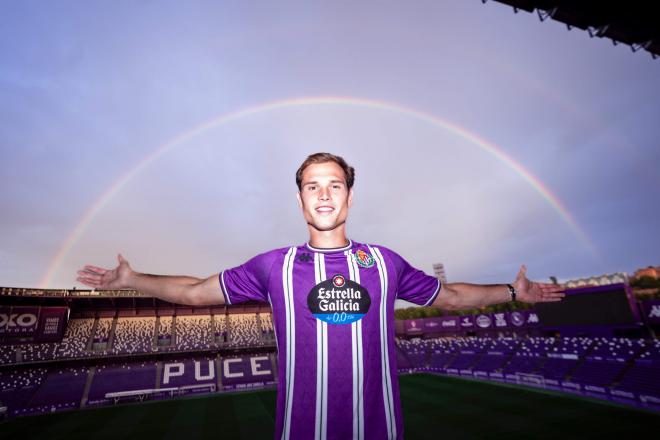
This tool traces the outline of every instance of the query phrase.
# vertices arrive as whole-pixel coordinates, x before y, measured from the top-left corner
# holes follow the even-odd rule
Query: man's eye
[[[339,185],[334,185],[333,188],[336,189],[341,189],[341,186]]]
[[[309,191],[313,191],[316,190],[316,186],[309,186],[307,187]]]

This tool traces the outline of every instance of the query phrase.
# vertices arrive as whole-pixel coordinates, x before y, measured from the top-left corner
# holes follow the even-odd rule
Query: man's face
[[[308,166],[303,172],[301,184],[302,188],[298,195],[298,201],[306,221],[311,227],[319,231],[331,231],[344,224],[348,215],[348,211],[352,203],[352,190],[347,190],[346,179],[343,169],[337,164],[333,162],[326,162]]]

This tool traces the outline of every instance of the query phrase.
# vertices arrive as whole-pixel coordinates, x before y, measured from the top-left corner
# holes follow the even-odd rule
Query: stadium
[[[191,413],[207,415],[196,428],[199,436],[210,436],[216,429],[227,430],[231,438],[271,437],[278,366],[270,308],[261,304],[214,307],[187,307],[144,296],[134,291],[57,290],[2,288],[0,299],[1,346],[0,389],[3,422],[2,431],[16,435],[28,426],[34,435],[49,432],[92,433],[96,422],[112,435],[162,433],[157,422],[168,418],[170,434],[185,431]],[[438,432],[492,437],[530,433],[534,426],[556,420],[546,434],[577,433],[585,428],[585,420],[592,420],[588,433],[641,432],[658,424],[660,407],[660,342],[653,337],[660,321],[657,311],[659,299],[636,299],[629,284],[619,283],[571,288],[567,300],[557,304],[469,311],[461,315],[396,319],[397,365],[401,383],[407,434],[409,438],[426,438],[422,426],[437,426]],[[466,431],[460,413],[473,410],[485,414],[483,427]],[[500,423],[505,401],[508,417],[529,418],[518,426]],[[398,317],[416,309],[401,309]],[[239,414],[239,408],[247,408],[247,414]],[[109,425],[104,421],[108,416],[114,421]]]
[[[78,2],[6,5],[0,21],[2,121],[0,174],[9,190],[1,191],[0,286],[0,438],[243,438],[323,439],[647,438],[660,426],[660,265],[606,275],[589,275],[657,261],[657,146],[659,29],[654,8],[645,2],[618,3],[514,0],[447,2],[328,2],[317,6],[295,1],[260,5],[207,1],[190,7],[174,2],[118,2],[112,6]],[[358,168],[360,203],[351,219],[351,234],[391,245],[414,265],[387,248],[349,241],[343,226],[352,200],[353,168],[335,161],[343,173],[322,172],[306,182],[318,192],[304,195],[303,166],[296,175],[297,193],[311,240],[281,252],[304,228],[291,196],[293,170],[312,148],[344,154]],[[132,272],[122,256],[115,271],[87,265],[77,286],[68,288],[79,265],[122,251],[140,265],[143,285],[100,282],[106,272]],[[523,265],[515,282],[509,277],[520,262],[574,279],[544,283],[525,278]],[[208,273],[205,302],[191,292],[201,278],[146,273]],[[465,282],[447,283],[444,264],[434,264],[435,278],[416,268],[441,259]],[[445,296],[460,291],[481,308],[462,308],[438,295],[445,284]],[[335,220],[330,229],[319,228],[310,218]]]

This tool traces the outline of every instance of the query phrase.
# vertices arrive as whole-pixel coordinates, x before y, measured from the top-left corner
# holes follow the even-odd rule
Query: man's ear
[[[298,192],[297,191],[296,196],[298,202],[298,206],[302,209],[303,207],[303,203],[300,194],[300,192]]]
[[[352,205],[353,195],[353,191],[352,187],[349,191],[348,198],[348,206],[351,207]]]

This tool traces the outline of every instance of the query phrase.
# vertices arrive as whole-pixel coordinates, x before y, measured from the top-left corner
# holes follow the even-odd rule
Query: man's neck
[[[322,249],[340,248],[348,245],[349,241],[346,236],[343,226],[331,231],[319,231],[310,227],[310,237],[309,242],[310,246]]]

